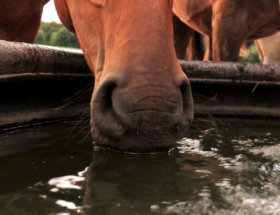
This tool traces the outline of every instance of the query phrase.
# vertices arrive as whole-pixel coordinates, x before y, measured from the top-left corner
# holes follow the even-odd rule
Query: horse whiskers
[[[78,145],[84,141],[91,133],[91,131],[89,131],[85,137],[80,141],[76,144]]]
[[[209,113],[205,111],[204,110],[205,115],[207,115],[212,121],[214,125],[215,123],[215,126],[217,126],[217,122],[216,124],[217,120],[220,124],[224,125],[224,123],[219,119],[213,116]]]
[[[87,114],[85,117],[90,117],[89,110],[89,108],[84,108],[84,110],[79,110],[72,114],[71,115],[72,117],[79,114],[79,113],[83,112],[80,117],[84,119],[84,115]]]
[[[218,94],[217,94],[207,102],[206,102],[202,104],[206,104],[209,103],[213,101],[218,102],[218,100],[216,98]]]
[[[93,85],[93,83],[91,83],[89,84],[77,92],[72,96],[71,97],[66,99],[62,102],[66,103],[62,105],[61,106],[56,108],[55,110],[61,109],[78,102],[91,97],[93,90],[93,88],[89,86]]]
[[[67,143],[78,135],[82,133],[82,131],[86,129],[87,127],[88,129],[88,125],[85,126],[81,129],[74,135],[69,139],[68,139]]]
[[[72,99],[76,96],[80,96],[78,95],[81,94],[86,93],[83,91],[87,89],[86,88],[90,87],[87,91],[85,92],[90,91],[91,91],[92,93],[93,89],[91,86],[90,88],[91,84],[93,87],[94,83],[91,82],[91,83],[87,85],[83,88],[77,92],[72,96],[71,97],[64,100],[64,102],[68,101]]]
[[[55,108],[55,110],[63,109],[64,108],[71,105],[83,100],[90,97],[92,95],[88,96],[85,96],[81,98],[77,99],[79,98],[70,101],[70,102],[67,103],[59,107]]]
[[[199,94],[193,94],[193,97],[201,97],[208,100],[209,101],[199,103],[201,104],[205,104],[213,102],[218,102],[217,95],[218,95],[217,93],[214,97],[210,97]],[[198,102],[197,99],[195,99],[196,103]]]
[[[71,135],[72,133],[77,126],[79,124],[83,121],[88,117],[90,116],[83,116],[86,110],[85,109],[81,117],[81,118],[74,126],[71,131]]]
[[[218,123],[223,124],[223,122],[218,119],[207,112],[205,111],[203,115],[201,112],[202,117],[200,118],[199,119],[197,123],[194,123],[192,126],[196,127],[198,131],[199,130],[201,131],[203,130],[207,130],[211,129],[217,133],[217,134],[219,133],[218,124]],[[200,122],[205,122],[205,124],[203,123],[204,124],[198,123]],[[204,115],[204,117],[202,116]]]
[[[217,125],[214,119],[210,118],[202,120],[205,122],[205,126],[204,129],[217,129]]]

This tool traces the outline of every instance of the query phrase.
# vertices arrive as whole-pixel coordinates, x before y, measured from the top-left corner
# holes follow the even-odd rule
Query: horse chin
[[[92,134],[95,141],[96,146],[103,149],[117,152],[126,153],[137,153],[141,154],[146,153],[159,153],[166,152],[176,145],[177,140],[181,137],[182,133],[175,130],[175,129],[171,130],[163,126],[158,126],[152,130],[141,129],[143,130],[129,130],[125,133],[119,138],[114,138],[107,135],[99,129],[97,125],[92,125]]]

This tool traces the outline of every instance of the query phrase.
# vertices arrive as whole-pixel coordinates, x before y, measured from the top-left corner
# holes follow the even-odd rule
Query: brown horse
[[[190,85],[188,79],[182,70],[177,60],[173,43],[172,10],[172,0],[143,0],[139,1],[123,0],[55,0],[56,9],[62,22],[71,32],[75,33],[85,56],[87,62],[95,78],[95,84],[91,102],[91,123],[92,133],[97,145],[104,148],[120,151],[135,152],[156,152],[169,150],[189,127],[193,119],[193,103]],[[43,6],[48,1],[44,0],[2,0],[0,11],[0,39],[29,42],[33,41],[37,33]]]
[[[36,36],[40,25],[43,7],[49,0],[1,0],[0,3],[0,39],[3,40],[21,42],[27,42],[32,43]]]
[[[187,60],[196,60],[211,61],[212,59],[212,41],[211,37],[201,34],[197,32],[188,26],[184,23],[174,14],[173,15],[173,20],[174,40],[174,44],[176,52],[177,58],[180,59],[185,59],[185,55],[187,54]],[[240,59],[241,61],[242,57],[247,57],[248,55],[248,51],[247,46],[249,46],[252,42],[253,41],[250,42],[246,42],[246,44],[243,44],[240,50],[239,55],[239,61]]]
[[[180,19],[183,22],[195,30],[212,38],[212,57],[214,61],[238,61],[238,55],[242,44],[249,40],[253,40],[271,35],[280,30],[280,21],[279,0],[198,0],[174,0],[173,7],[173,11]]]
[[[207,42],[206,36],[202,35],[195,31],[184,23],[174,14],[173,15],[173,22],[174,40],[174,44],[176,52],[176,54],[178,59],[185,59],[185,55],[187,54],[187,59],[190,60],[203,60],[208,43]]]
[[[279,65],[280,65],[280,32],[277,33],[271,36],[256,40],[254,42],[258,50],[259,56],[260,59],[262,64]]]

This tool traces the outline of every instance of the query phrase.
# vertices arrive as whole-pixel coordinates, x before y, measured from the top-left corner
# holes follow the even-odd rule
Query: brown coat
[[[166,151],[170,149],[189,127],[193,118],[193,103],[189,80],[182,70],[177,60],[173,42],[172,11],[172,0],[61,0],[55,0],[56,9],[63,24],[76,35],[92,73],[95,77],[95,84],[91,102],[91,126],[93,136],[97,145],[101,147],[120,151],[137,152],[143,152]],[[0,15],[0,39],[15,41],[33,42],[38,29],[43,6],[47,0],[1,0]]]
[[[254,41],[257,48],[258,49],[259,57],[262,63],[263,64],[280,65],[280,32],[277,32],[277,33],[271,36],[259,39]]]
[[[212,53],[214,61],[238,61],[239,50],[244,42],[268,36],[274,34],[280,27],[280,21],[279,0],[198,0],[174,0],[173,7],[173,12],[186,24],[195,30],[212,38],[212,46],[213,50]]]

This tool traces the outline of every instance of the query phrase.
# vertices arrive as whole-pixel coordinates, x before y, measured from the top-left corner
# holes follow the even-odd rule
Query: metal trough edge
[[[0,41],[0,97],[1,101],[0,106],[0,129],[20,124],[25,124],[34,121],[39,121],[64,118],[76,112],[89,108],[90,94],[83,100],[67,106],[59,111],[54,109],[66,103],[63,100],[70,97],[85,86],[93,87],[94,79],[85,61],[82,51],[38,45]],[[280,66],[275,66],[243,63],[221,62],[179,61],[182,68],[189,78],[191,83],[195,105],[195,114],[198,116],[208,114],[221,117],[238,117],[267,118],[276,120],[280,120]]]

